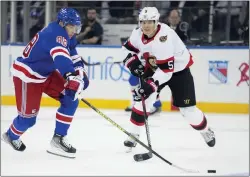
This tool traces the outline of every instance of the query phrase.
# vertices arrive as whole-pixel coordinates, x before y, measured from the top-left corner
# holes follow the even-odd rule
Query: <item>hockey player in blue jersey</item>
[[[11,69],[15,90],[16,102],[18,113],[7,131],[2,134],[2,139],[18,151],[24,151],[26,148],[25,144],[21,141],[20,136],[22,135],[35,124],[40,107],[41,98],[43,93],[60,102],[60,106],[55,115],[56,121],[55,128],[52,139],[50,143],[50,147],[47,151],[49,153],[66,157],[74,158],[76,154],[76,149],[66,141],[66,135],[74,116],[76,110],[78,106],[78,95],[89,86],[89,82],[81,57],[77,55],[75,35],[81,31],[81,20],[77,11],[71,8],[63,8],[58,12],[57,21],[51,23],[46,27],[35,35],[33,39],[28,43],[23,52],[22,56],[17,58],[14,62]]]
[[[157,98],[154,104],[153,104],[151,109],[150,110],[150,114],[152,115],[158,112],[161,112],[162,104],[160,100],[160,91],[158,91],[157,94]],[[133,94],[135,87],[136,89],[139,84],[139,78],[131,74],[128,81],[129,81],[130,86],[131,90],[131,94],[132,92]],[[134,98],[132,98],[131,105],[126,108],[125,111],[128,112],[132,111],[132,110],[134,103]]]

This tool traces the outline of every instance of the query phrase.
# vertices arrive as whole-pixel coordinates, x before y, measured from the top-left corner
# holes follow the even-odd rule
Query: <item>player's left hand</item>
[[[143,100],[141,98],[147,99],[151,94],[157,91],[159,85],[158,81],[154,81],[154,79],[152,78],[148,78],[144,80],[140,80],[142,81],[140,86],[133,91],[134,97],[134,101],[139,101]]]
[[[84,84],[83,90],[85,90],[89,85],[89,80],[87,74],[87,73],[84,67],[84,63],[82,57],[79,56],[78,58],[72,60],[76,74],[79,75],[82,80],[83,80]]]

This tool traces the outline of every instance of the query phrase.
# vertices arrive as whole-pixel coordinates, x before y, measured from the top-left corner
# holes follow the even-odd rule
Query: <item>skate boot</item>
[[[67,141],[66,137],[64,136],[59,135],[55,134],[52,139],[50,143],[50,148],[46,151],[49,153],[60,156],[70,158],[75,158],[76,153],[76,149],[70,144]]]
[[[201,132],[201,134],[203,137],[205,141],[209,147],[213,147],[214,146],[216,141],[215,138],[214,132],[209,128],[208,129],[208,130]]]
[[[20,151],[24,151],[26,148],[25,144],[20,140],[20,138],[16,140],[11,140],[7,132],[6,132],[2,134],[2,140],[7,143],[15,150]]]
[[[126,152],[131,152],[132,150],[132,148],[136,147],[137,143],[136,141],[129,136],[128,136],[127,140],[124,141],[124,146],[129,148],[127,150]],[[137,138],[139,138],[139,135],[137,134],[131,134],[133,135]]]

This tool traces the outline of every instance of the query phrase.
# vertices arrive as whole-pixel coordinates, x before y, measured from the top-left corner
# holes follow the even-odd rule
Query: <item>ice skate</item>
[[[75,158],[76,153],[76,149],[70,144],[67,141],[65,136],[62,136],[55,134],[52,139],[50,143],[50,147],[47,151],[48,153],[52,153],[51,154],[60,156],[70,158]]]
[[[137,143],[134,139],[129,136],[128,136],[127,140],[124,141],[124,146],[129,148],[125,151],[128,153],[132,151],[132,148],[136,147]],[[131,134],[133,135],[137,138],[139,138],[139,135],[137,134]]]
[[[208,129],[208,130],[201,132],[201,134],[203,137],[205,141],[209,147],[213,147],[214,146],[216,141],[215,138],[214,132],[209,128]]]
[[[25,144],[20,140],[20,138],[16,140],[11,140],[7,133],[8,132],[6,132],[2,134],[2,140],[7,143],[15,150],[20,151],[24,151],[26,148]]]

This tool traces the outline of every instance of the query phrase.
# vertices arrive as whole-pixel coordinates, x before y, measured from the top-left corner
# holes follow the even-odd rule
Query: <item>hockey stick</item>
[[[144,116],[145,124],[147,138],[148,144],[148,146],[152,149],[151,141],[150,136],[149,128],[148,123],[148,118],[146,110],[145,100],[143,96],[141,99],[142,99],[142,104]],[[134,156],[134,160],[138,162],[141,161],[147,160],[151,158],[152,158],[152,152],[150,151],[151,152],[140,154],[135,154]],[[140,84],[142,87],[142,78],[139,78]]]
[[[117,64],[122,63],[122,61],[114,62],[108,62],[104,63],[98,62],[94,63],[90,63],[86,62],[82,57],[82,60],[84,64],[84,65],[89,66],[93,66],[107,64],[105,63],[110,64]]]
[[[82,101],[96,112],[112,124],[126,134],[132,138],[141,145],[145,148],[151,152],[159,158],[168,164],[182,171],[189,173],[199,173],[199,171],[195,170],[187,169],[180,167],[170,162],[164,158],[152,149],[146,145],[141,141],[137,138],[127,131],[122,127],[115,122],[99,110],[88,102],[88,101],[82,98],[81,97],[81,101]]]

